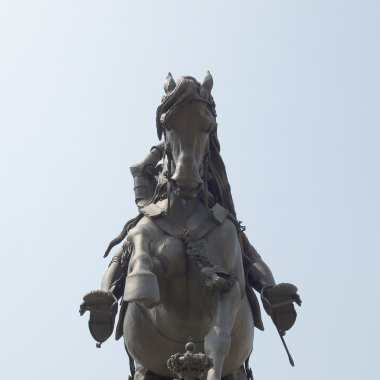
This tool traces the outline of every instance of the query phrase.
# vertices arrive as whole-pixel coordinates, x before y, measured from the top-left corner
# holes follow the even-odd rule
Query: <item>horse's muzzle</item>
[[[201,183],[197,188],[191,189],[182,188],[176,187],[175,190],[175,194],[179,197],[183,199],[192,199],[196,198],[200,190],[201,186]]]
[[[171,178],[171,183],[176,195],[184,199],[194,199],[197,195],[201,189],[204,182],[196,171],[196,175],[192,176],[184,177],[176,175],[177,173]]]

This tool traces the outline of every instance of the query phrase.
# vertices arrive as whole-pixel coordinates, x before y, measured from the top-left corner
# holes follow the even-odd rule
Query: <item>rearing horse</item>
[[[239,369],[251,352],[254,327],[252,314],[245,290],[245,278],[242,261],[242,253],[236,225],[230,218],[230,211],[215,201],[214,196],[208,192],[209,164],[216,164],[210,151],[210,144],[216,144],[216,124],[214,106],[211,95],[212,78],[209,73],[201,86],[193,77],[182,77],[176,85],[170,76],[165,86],[167,94],[157,113],[157,121],[159,137],[163,134],[165,138],[165,158],[161,188],[165,188],[166,198],[152,203],[141,210],[144,216],[128,234],[128,240],[131,256],[125,287],[124,298],[129,304],[124,321],[124,336],[126,347],[134,359],[145,368],[157,374],[168,377],[172,375],[166,367],[166,360],[174,353],[181,352],[189,337],[212,359],[213,366],[208,373],[207,380],[217,380],[228,374],[237,375]],[[221,197],[224,189],[220,187]]]
[[[293,325],[296,318],[293,302],[301,303],[296,286],[289,284],[275,284],[272,273],[249,242],[236,218],[233,202],[217,136],[215,105],[211,93],[213,81],[209,72],[202,84],[187,75],[176,82],[169,73],[164,86],[166,94],[157,110],[157,129],[159,140],[164,136],[163,170],[159,173],[155,193],[146,206],[139,204],[140,215],[127,223],[120,235],[111,242],[106,252],[105,257],[112,247],[126,239],[121,250],[115,255],[103,279],[101,290],[86,294],[79,313],[90,311],[89,327],[94,338],[101,344],[112,334],[117,308],[116,298],[123,297],[116,338],[123,336],[127,351],[137,364],[134,380],[160,380],[174,377],[165,364],[171,355],[182,352],[185,344],[191,340],[212,359],[212,365],[207,374],[207,380],[218,380],[228,375],[230,380],[247,380],[248,374],[243,366],[252,351],[254,327],[263,329],[258,302],[251,287],[260,292],[265,309],[272,319],[281,335]]]

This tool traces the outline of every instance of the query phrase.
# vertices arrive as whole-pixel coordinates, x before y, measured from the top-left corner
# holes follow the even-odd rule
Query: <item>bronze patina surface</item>
[[[132,378],[138,380],[173,378],[176,374],[181,378],[204,378],[208,380],[233,379],[246,380],[253,377],[248,362],[253,344],[254,327],[263,330],[259,304],[254,290],[260,294],[265,311],[270,315],[286,348],[283,336],[293,325],[296,319],[295,303],[302,304],[296,288],[293,284],[276,284],[270,270],[250,242],[237,218],[218,138],[215,105],[211,92],[213,85],[212,77],[209,72],[202,83],[186,75],[175,82],[170,73],[164,84],[165,94],[157,110],[157,134],[162,143],[152,149],[146,158],[131,167],[134,183],[135,198],[139,213],[137,217],[127,222],[119,236],[110,243],[105,255],[115,246],[121,243],[121,247],[114,256],[103,278],[101,289],[86,294],[79,313],[90,312],[89,329],[99,347],[113,332],[120,299],[119,319],[116,328],[116,339],[123,337],[130,361]],[[196,344],[199,354],[193,353]],[[186,345],[187,353],[182,354]]]

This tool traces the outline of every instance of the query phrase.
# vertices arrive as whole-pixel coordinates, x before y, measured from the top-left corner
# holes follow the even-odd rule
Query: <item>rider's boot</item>
[[[279,330],[283,333],[291,328],[295,322],[297,315],[296,311],[294,307],[294,302],[300,307],[302,302],[298,293],[297,292],[297,287],[292,284],[286,283],[281,283],[274,286],[267,286],[262,289],[261,294],[262,303],[267,313],[271,318],[278,330]]]
[[[83,302],[80,306],[80,315],[83,315],[86,311],[90,311],[89,326],[90,333],[97,342],[97,348],[112,335],[113,329],[118,307],[117,300],[111,292],[107,292],[100,290],[94,291],[87,294],[83,297]]]

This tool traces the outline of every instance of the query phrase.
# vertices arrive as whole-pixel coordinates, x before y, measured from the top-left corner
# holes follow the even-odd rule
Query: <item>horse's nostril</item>
[[[188,155],[183,154],[175,163],[175,171],[171,179],[177,188],[181,190],[194,190],[199,191],[199,186],[203,183],[196,160],[192,155],[186,154]]]
[[[186,189],[197,189],[201,186],[203,182],[201,178],[199,176],[199,179],[197,178],[181,177],[177,175],[173,175],[173,176],[171,180],[175,187]]]

